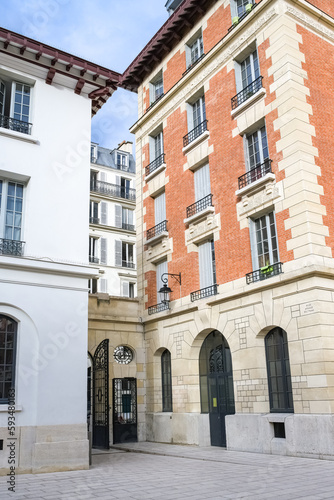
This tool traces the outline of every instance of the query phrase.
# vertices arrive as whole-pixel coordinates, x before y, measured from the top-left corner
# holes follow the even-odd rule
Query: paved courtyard
[[[147,443],[138,443],[104,451],[94,451],[92,468],[88,471],[64,472],[60,473],[18,476],[16,482],[16,493],[7,492],[6,478],[0,477],[0,500],[15,499],[47,500],[134,499],[174,500],[189,499],[195,500],[212,499],[252,499],[256,500],[271,499],[287,500],[294,499],[334,499],[334,462],[332,461],[232,452],[219,448],[205,448]]]

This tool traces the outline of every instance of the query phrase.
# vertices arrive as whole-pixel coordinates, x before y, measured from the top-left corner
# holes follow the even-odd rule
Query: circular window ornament
[[[119,346],[114,349],[114,358],[117,363],[124,364],[128,364],[132,361],[133,357],[133,353],[131,349],[129,347],[125,346]]]

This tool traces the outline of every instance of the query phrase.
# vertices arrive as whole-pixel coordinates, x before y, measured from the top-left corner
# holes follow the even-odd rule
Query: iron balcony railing
[[[213,295],[217,295],[218,293],[218,284],[214,284],[210,286],[193,292],[191,292],[190,297],[192,302],[200,299],[208,297]]]
[[[149,315],[160,312],[164,310],[169,310],[169,303],[159,303],[159,304],[152,306],[148,307],[148,313]]]
[[[23,254],[23,247],[25,242],[13,240],[5,239],[0,239],[0,255],[5,255],[22,256]]]
[[[264,280],[282,273],[282,263],[280,262],[276,262],[278,263],[270,264],[252,272],[246,274],[246,283],[249,284],[258,281]]]
[[[32,124],[30,123],[19,120],[12,118],[6,116],[0,115],[0,127],[30,135],[31,134],[31,130]]]
[[[165,220],[163,221],[152,228],[146,231],[146,239],[149,240],[163,232],[167,232],[167,220]]]
[[[135,231],[135,226],[132,224],[122,223],[122,229],[130,231]]]
[[[261,75],[247,86],[240,92],[231,99],[232,110],[236,109],[236,108],[257,92],[259,90],[263,87],[262,82],[263,77]]]
[[[183,147],[187,146],[189,144],[207,130],[207,126],[208,120],[205,120],[202,122],[192,130],[186,135],[183,138]]]
[[[148,165],[145,168],[145,175],[147,176],[153,172],[160,166],[165,163],[165,154],[163,153],[160,155],[155,159]]]
[[[134,269],[135,267],[135,263],[132,261],[130,261],[122,260],[122,267]]]
[[[146,110],[146,114],[161,98],[162,100],[162,97],[166,94],[162,93],[160,95],[156,97],[156,98],[149,106]]]
[[[94,256],[89,255],[89,262],[92,263],[99,264],[99,258]]]
[[[238,178],[238,183],[239,189],[243,188],[259,179],[263,177],[267,174],[272,172],[271,166],[272,160],[268,158],[263,163],[258,165],[254,167],[249,171],[244,174]]]
[[[123,186],[111,184],[103,181],[97,180],[91,183],[91,191],[95,192],[109,196],[117,197],[130,200],[135,202],[136,196],[135,189],[129,188]]]
[[[90,217],[89,220],[90,224],[100,224],[100,219],[96,217]]]
[[[205,56],[204,52],[203,54],[196,59],[193,63],[189,65],[185,72],[183,72],[182,76],[186,75],[190,70],[202,60]]]
[[[189,206],[186,210],[186,217],[188,218],[202,211],[206,208],[210,206],[213,206],[212,201],[213,194],[209,194],[200,200]]]

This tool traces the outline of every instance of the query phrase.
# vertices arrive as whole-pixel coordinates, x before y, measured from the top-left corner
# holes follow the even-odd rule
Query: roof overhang
[[[46,83],[52,85],[56,76],[62,77],[66,76],[72,80],[72,87],[75,93],[80,94],[85,91],[92,100],[92,116],[98,111],[113,93],[119,85],[121,75],[116,72],[100,66],[70,54],[21,35],[0,27],[0,52],[44,68],[45,78]]]
[[[192,28],[196,23],[208,10],[217,0],[183,0],[183,1],[139,54],[125,71],[122,76],[120,82],[120,86],[131,91],[137,91],[139,86],[148,74],[152,72],[157,65],[162,61],[165,56]]]

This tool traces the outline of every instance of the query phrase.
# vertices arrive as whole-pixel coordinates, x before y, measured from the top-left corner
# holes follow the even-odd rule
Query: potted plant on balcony
[[[260,280],[268,278],[272,273],[274,269],[273,270],[273,265],[271,265],[270,266],[269,261],[266,265],[260,268]]]
[[[238,24],[239,22],[239,18],[240,17],[236,16],[232,18],[232,23],[234,26]]]
[[[252,10],[253,6],[253,5],[252,3],[248,3],[247,5],[246,3],[245,10],[247,14]]]

